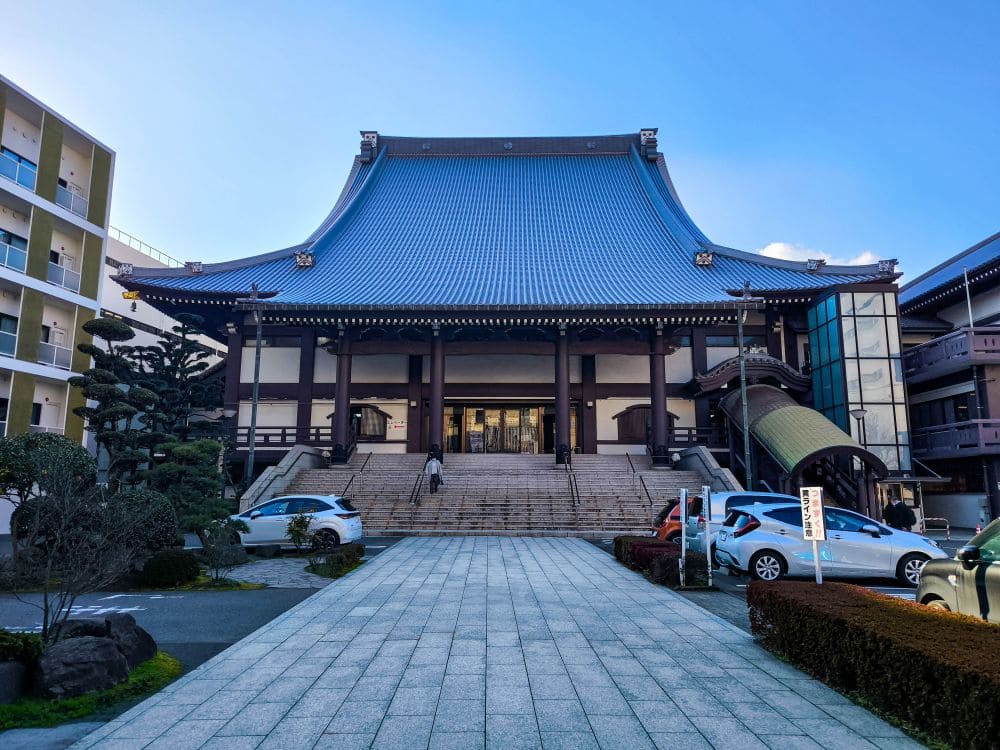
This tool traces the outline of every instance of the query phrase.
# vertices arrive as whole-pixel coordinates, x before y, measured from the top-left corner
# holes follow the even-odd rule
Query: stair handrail
[[[358,475],[353,473],[350,478],[340,493],[340,497],[345,498],[348,490],[351,486]]]
[[[372,457],[373,452],[369,452],[365,460],[359,470],[359,473],[365,472],[364,471]]]
[[[653,498],[652,497],[645,482],[644,478],[640,473],[639,478],[640,486],[641,486],[649,502],[650,508],[652,508],[654,504]]]
[[[418,504],[420,490],[424,476],[422,471],[418,475],[410,494],[409,503],[412,506]]]
[[[631,469],[632,475],[632,488],[634,492],[636,489],[636,477],[637,471],[633,461],[632,461],[630,453],[626,452],[625,454],[628,464]]]

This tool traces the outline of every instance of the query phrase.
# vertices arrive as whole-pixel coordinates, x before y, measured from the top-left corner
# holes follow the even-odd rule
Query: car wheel
[[[334,548],[340,545],[340,539],[338,534],[334,531],[330,529],[322,529],[315,533],[316,542],[315,547],[322,549],[329,549]]]
[[[921,572],[924,565],[929,559],[927,556],[915,553],[911,553],[901,558],[897,566],[896,575],[898,580],[905,585],[916,587],[919,584]]]
[[[680,544],[682,539],[681,534],[672,534],[666,538],[666,541],[676,544]]]
[[[950,612],[951,610],[947,603],[940,599],[934,599],[926,602],[925,601],[925,605],[930,608],[933,609]]]
[[[787,572],[787,564],[783,557],[777,553],[769,550],[764,550],[754,554],[749,561],[749,573],[754,579],[766,581],[774,581],[779,579]]]

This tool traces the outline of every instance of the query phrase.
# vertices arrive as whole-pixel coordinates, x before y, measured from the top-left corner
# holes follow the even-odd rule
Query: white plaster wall
[[[667,410],[672,413],[677,417],[674,423],[675,427],[696,427],[695,404],[694,400],[684,399],[667,398]]]
[[[707,366],[709,370],[723,362],[739,355],[739,347],[707,347],[706,352]]]
[[[53,229],[51,245],[51,249],[72,259],[68,266],[72,270],[79,272],[81,268],[82,252],[82,236],[69,234],[58,229]]]
[[[294,427],[296,423],[297,402],[292,401],[259,401],[257,413],[257,427]],[[250,419],[252,403],[248,401],[242,401],[239,406],[239,413],[238,422],[240,427],[249,427]]]
[[[89,189],[91,173],[91,160],[89,155],[85,155],[63,143],[62,150],[59,177],[66,181],[71,191],[85,198],[89,198]]]
[[[335,411],[335,402],[332,400],[313,400],[311,408],[311,420],[310,425],[314,427],[330,427],[332,423],[329,416]]]
[[[295,383],[299,382],[300,351],[298,347],[261,347],[260,383]],[[255,346],[243,346],[241,356],[241,383],[252,383],[254,378],[255,358]]]
[[[445,383],[534,383],[555,384],[555,355],[482,354],[484,355],[449,355],[445,357]],[[581,382],[581,356],[572,355],[570,359],[570,381],[575,384]],[[430,357],[425,355],[423,365],[423,382],[428,383],[430,376]]]
[[[689,381],[694,377],[693,364],[693,356],[691,347],[681,347],[671,354],[666,356],[665,360],[666,372],[666,380],[670,383],[685,383]]]
[[[14,151],[37,164],[40,151],[40,126],[26,120],[18,114],[6,108],[3,124],[2,145]]]
[[[389,355],[353,355],[351,359],[351,382],[358,383],[408,383],[408,355],[387,354]]]
[[[597,440],[618,440],[617,422],[613,416],[633,405],[649,405],[650,399],[612,398],[598,399],[595,404],[596,414]]]
[[[976,322],[993,315],[1000,313],[1000,287],[995,287],[985,292],[975,295],[972,300],[973,318]],[[942,318],[947,320],[957,327],[968,326],[968,304],[964,301],[943,310],[938,315]]]
[[[643,355],[597,354],[595,358],[597,383],[648,383],[650,375],[649,356]]]
[[[797,335],[797,342],[798,358],[800,365],[800,370],[806,359],[805,352],[808,345],[808,335],[801,335]]]
[[[75,308],[67,308],[52,303],[46,300],[43,304],[42,324],[54,329],[63,331],[64,335],[62,345],[69,348],[73,348],[73,337],[75,325]],[[32,334],[41,339],[41,330]],[[28,335],[29,332],[19,330],[19,335]],[[102,342],[98,340],[97,344],[101,346]]]
[[[0,292],[0,313],[2,313],[16,317],[20,316],[21,295],[18,289],[4,287]]]
[[[64,410],[66,398],[66,384],[60,384],[39,380],[35,384],[33,403],[41,404],[41,415],[39,424],[46,427],[63,428],[65,421]]]
[[[0,205],[0,228],[17,235],[27,240],[29,236],[29,215],[15,210],[7,206]]]
[[[314,366],[314,383],[335,383],[337,370],[337,356],[328,352],[325,348],[317,348],[315,353]]]

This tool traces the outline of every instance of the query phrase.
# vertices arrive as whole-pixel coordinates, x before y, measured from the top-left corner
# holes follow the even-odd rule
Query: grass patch
[[[331,566],[324,564],[318,566],[308,565],[304,568],[307,572],[327,578],[336,579],[345,575],[363,564],[363,560],[357,560],[350,564],[338,566]]]
[[[179,676],[183,670],[182,663],[161,650],[155,656],[136,667],[125,682],[107,690],[64,699],[52,700],[37,698],[23,698],[9,705],[0,705],[0,731],[16,728],[56,726],[67,721],[84,718],[101,711],[105,711],[119,704],[143,698],[159,690]]]
[[[207,575],[201,574],[194,581],[177,586],[170,590],[203,591],[222,591],[245,590],[255,590],[265,588],[267,584],[246,582],[228,578],[215,581]]]

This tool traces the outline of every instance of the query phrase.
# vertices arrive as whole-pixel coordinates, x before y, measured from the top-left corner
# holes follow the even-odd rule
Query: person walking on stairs
[[[430,492],[433,494],[436,493],[440,485],[443,484],[443,467],[441,462],[433,452],[429,455],[425,465],[425,474],[429,479]]]

